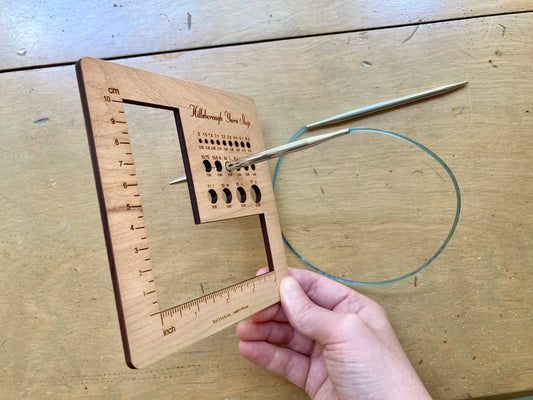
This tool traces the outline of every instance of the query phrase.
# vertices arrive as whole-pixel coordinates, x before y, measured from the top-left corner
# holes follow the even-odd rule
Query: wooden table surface
[[[395,285],[356,288],[384,306],[408,355],[431,394],[437,399],[504,397],[533,393],[533,273],[533,184],[533,6],[526,0],[395,1],[393,6],[381,1],[283,2],[235,1],[134,3],[102,0],[76,6],[50,1],[9,1],[4,2],[0,19],[0,153],[1,251],[0,398],[108,398],[253,399],[307,398],[301,390],[240,357],[233,326],[145,369],[131,370],[125,365],[80,101],[73,63],[83,56],[107,58],[123,64],[248,95],[256,100],[266,147],[284,143],[300,126],[347,110],[468,78],[467,87],[447,95],[340,125],[374,127],[399,132],[429,147],[452,168],[462,192],[462,211],[456,233],[443,253],[425,270]],[[409,144],[378,134],[358,134],[286,158],[275,187],[281,224],[288,239],[308,260],[336,275],[352,279],[377,280],[397,276],[423,263],[440,245],[449,230],[455,208],[453,186],[440,166]],[[233,241],[217,243],[215,228],[191,238],[181,225],[160,237],[164,269],[159,275],[171,303],[183,278],[172,278],[175,259],[197,260],[187,249],[205,249],[202,291],[216,286],[216,281],[208,282],[214,259],[241,259],[261,238],[238,237],[239,225]],[[163,168],[164,139],[171,136],[167,115],[133,109],[127,110],[139,132],[150,132],[146,141],[147,167]],[[304,266],[287,251],[290,266]],[[182,196],[162,185],[160,193]]]

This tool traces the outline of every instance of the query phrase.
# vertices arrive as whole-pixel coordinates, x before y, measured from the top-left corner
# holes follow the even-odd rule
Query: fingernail
[[[287,277],[282,280],[280,287],[281,285],[281,290],[287,297],[292,298],[296,297],[302,290],[298,282],[292,277]]]

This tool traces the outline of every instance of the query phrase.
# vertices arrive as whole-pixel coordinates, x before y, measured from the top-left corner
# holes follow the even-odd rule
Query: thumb
[[[339,323],[339,315],[336,313],[321,307],[310,300],[296,279],[290,276],[283,279],[280,284],[280,296],[283,309],[290,323],[297,331],[306,336],[323,344],[329,342]]]

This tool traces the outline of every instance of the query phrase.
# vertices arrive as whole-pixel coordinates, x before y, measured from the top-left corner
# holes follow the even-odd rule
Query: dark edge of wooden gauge
[[[185,136],[181,120],[179,109],[175,108],[173,109],[176,124],[181,151],[182,153],[183,163],[187,180],[186,180],[188,187],[194,219],[195,224],[199,224],[201,223],[197,201],[196,193],[195,193],[191,169],[190,165]]]
[[[262,231],[265,250],[267,257],[267,261],[269,269],[269,273],[270,272],[274,271],[274,265],[273,260],[270,243],[267,226],[264,213],[262,213],[258,216],[260,217],[260,222]]]
[[[77,62],[75,66],[86,129],[93,169],[103,229],[111,275],[114,290],[122,341],[127,365],[132,369],[136,369],[132,362],[125,322],[122,303],[120,296],[120,292],[112,243],[110,233],[109,224],[103,192],[95,144],[93,134],[94,134],[87,100],[87,96],[83,74],[82,59]]]

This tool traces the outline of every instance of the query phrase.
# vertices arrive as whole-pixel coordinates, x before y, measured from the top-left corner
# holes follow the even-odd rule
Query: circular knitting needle
[[[469,81],[462,81],[409,95],[385,101],[337,115],[323,120],[306,125],[306,129],[312,129],[338,123],[388,109],[439,95],[462,87],[466,85]],[[348,129],[344,129],[339,131],[312,137],[280,146],[258,153],[231,161],[226,162],[225,168],[230,171],[284,155],[311,147],[345,134],[349,133]],[[175,184],[186,181],[186,177],[183,176],[170,182],[169,185]]]
[[[224,163],[227,171],[232,171],[265,161],[271,159],[281,157],[288,154],[309,148],[349,133],[349,129],[344,129],[329,133],[314,136],[286,144],[267,150]],[[186,181],[186,175],[169,182],[169,185],[180,183]]]
[[[275,158],[281,157],[288,154],[309,148],[349,133],[349,129],[346,128],[338,131],[314,136],[286,144],[267,150],[231,161],[227,161],[225,164],[226,170],[231,171],[261,162]]]

